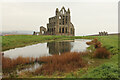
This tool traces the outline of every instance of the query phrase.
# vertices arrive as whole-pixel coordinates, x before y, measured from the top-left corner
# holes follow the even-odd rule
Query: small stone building
[[[57,7],[56,9],[55,16],[54,17],[50,17],[49,19],[49,23],[47,25],[47,29],[42,26],[41,28],[40,26],[40,36],[41,34],[44,35],[42,34],[47,35],[59,35],[74,36],[75,35],[75,31],[74,26],[71,21],[70,11],[69,7],[67,11],[63,6],[60,11]]]
[[[108,36],[108,32],[104,32],[106,31],[102,32],[99,32],[99,36]]]
[[[42,26],[40,28],[40,32],[35,32],[34,30],[33,35],[46,35],[46,28]]]

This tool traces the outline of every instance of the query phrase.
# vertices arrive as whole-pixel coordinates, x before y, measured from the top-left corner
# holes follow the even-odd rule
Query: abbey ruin
[[[61,10],[60,11],[57,7],[56,10],[55,14],[57,14],[53,17],[50,17],[49,19],[49,23],[47,25],[47,30],[45,27],[41,26],[40,28],[40,32],[35,32],[32,34],[37,35],[59,35],[74,36],[75,35],[75,31],[74,26],[71,21],[70,11],[69,7],[67,11],[63,6]]]

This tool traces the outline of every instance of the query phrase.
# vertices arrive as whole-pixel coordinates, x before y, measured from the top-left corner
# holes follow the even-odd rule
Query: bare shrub
[[[85,62],[81,57],[81,54],[75,52],[71,53],[67,52],[69,53],[65,53],[60,55],[55,55],[46,57],[42,57],[38,59],[43,62],[45,63],[41,66],[43,67],[38,68],[35,72],[35,74],[41,74],[46,75],[53,74],[53,73],[58,71],[61,72],[68,72],[72,70],[74,70],[78,68],[82,68],[82,67],[86,66],[87,62],[86,64],[86,60]]]
[[[92,42],[86,42],[87,45],[92,45]]]
[[[19,57],[15,59],[13,59],[6,57],[2,56],[2,66],[3,70],[7,70],[15,68],[17,65],[20,65],[32,63],[36,60],[33,58],[28,58],[30,57],[25,58],[23,57]]]
[[[7,70],[7,72],[10,71],[8,72],[12,71],[18,67],[18,65],[23,65],[21,66],[28,64],[30,64],[36,62],[43,63],[42,66],[43,67],[38,68],[35,72],[35,74],[42,74],[46,75],[53,74],[53,73],[58,71],[61,72],[68,72],[76,69],[79,68],[85,67],[87,65],[87,61],[84,61],[81,57],[81,56],[85,56],[89,54],[89,52],[83,52],[77,53],[79,52],[74,52],[70,53],[72,52],[66,52],[68,53],[64,53],[60,55],[56,55],[44,57],[35,58],[31,58],[27,57],[28,58],[20,57],[19,57],[15,59],[13,59],[6,57],[3,56],[2,59],[2,64],[3,72],[4,74]]]
[[[92,56],[98,58],[110,58],[110,53],[106,48],[102,47],[102,43],[95,38],[95,39],[89,42],[86,42],[87,45],[94,45],[95,50],[93,52]]]
[[[93,57],[100,58],[110,58],[110,52],[106,50],[108,49],[102,47],[101,48],[97,48],[94,53]]]
[[[97,40],[99,39],[94,38],[96,39],[91,40],[93,41],[87,42],[85,43],[88,45],[94,45],[95,48],[99,48],[103,46],[102,45],[100,41]]]

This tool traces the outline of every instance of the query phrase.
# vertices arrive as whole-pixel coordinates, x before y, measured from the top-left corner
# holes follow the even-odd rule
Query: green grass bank
[[[83,38],[92,38],[90,37],[73,36],[58,36],[44,35],[36,36],[38,35],[12,35],[10,36],[2,36],[2,51],[8,50],[11,49],[18,47],[23,47],[29,45],[40,43],[45,42],[57,40],[64,40],[73,39],[77,39],[80,38],[78,39]]]

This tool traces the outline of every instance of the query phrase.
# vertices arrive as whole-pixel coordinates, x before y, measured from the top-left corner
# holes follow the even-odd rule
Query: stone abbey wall
[[[68,9],[67,12],[63,6],[61,10],[60,11],[57,7],[56,10],[56,15],[53,17],[49,18],[49,23],[47,25],[47,34],[54,35],[67,35],[74,36],[75,30],[73,24],[71,23],[71,19],[69,7]]]
[[[47,30],[46,28],[42,26],[41,28],[40,26],[40,32],[36,32],[33,34],[37,35],[35,34],[44,35],[64,35],[68,36],[66,35],[70,36],[74,36],[75,35],[75,31],[74,26],[71,22],[71,19],[69,7],[67,11],[63,6],[61,10],[60,11],[57,7],[56,9],[56,13],[55,11],[56,15],[53,17],[49,18],[49,23],[47,25]]]

